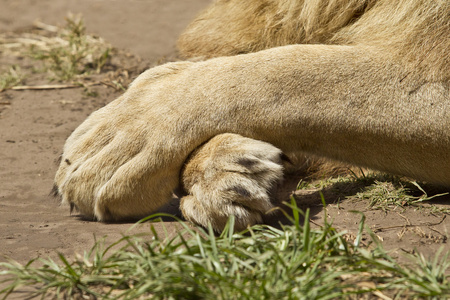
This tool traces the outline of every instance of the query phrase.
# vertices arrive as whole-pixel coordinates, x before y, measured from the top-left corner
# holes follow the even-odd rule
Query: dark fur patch
[[[281,160],[285,163],[288,163],[292,165],[293,164],[291,160],[290,160],[288,156],[287,156],[283,153],[281,153],[280,156]]]
[[[56,160],[56,164],[59,165],[60,165],[60,164],[62,160],[62,153]]]
[[[54,184],[49,194],[49,196],[56,197],[54,198],[59,197],[60,197],[58,186],[55,184]]]
[[[108,207],[104,207],[104,221],[108,222],[112,222],[115,221]]]
[[[241,186],[235,186],[229,190],[233,191],[242,196],[248,198],[252,195],[251,194],[248,190]]]
[[[258,164],[258,161],[254,159],[245,158],[245,157],[243,158],[239,158],[236,162],[236,163],[241,165],[248,169],[250,169],[257,164]]]
[[[189,194],[188,193],[182,185],[181,187],[181,184],[175,188],[173,192],[174,195],[180,199],[185,196]],[[181,180],[180,181],[181,183]]]
[[[73,211],[76,210],[78,211],[78,207],[72,202],[70,202],[70,213],[71,215]]]

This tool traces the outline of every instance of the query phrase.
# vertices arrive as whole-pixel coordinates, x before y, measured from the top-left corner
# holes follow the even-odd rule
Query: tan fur
[[[210,58],[220,56],[228,56],[252,52],[289,44],[315,44],[370,45],[382,48],[392,56],[396,55],[398,59],[411,64],[409,67],[417,74],[435,79],[448,79],[449,75],[448,67],[450,59],[448,52],[450,41],[450,2],[446,0],[429,1],[425,0],[319,0],[253,0],[249,1],[231,0],[218,0],[195,19],[179,38],[178,45],[181,55],[188,58],[193,57]]]
[[[237,0],[218,0],[195,19],[186,29],[178,40],[178,47],[184,57],[195,57],[210,58],[220,56],[228,56],[259,51],[265,49],[291,44],[310,44],[329,43],[331,38],[338,30],[351,23],[366,10],[374,5],[375,0],[262,0],[241,1]]]
[[[225,225],[230,215],[235,215],[235,228],[242,231],[249,225],[262,222],[262,216],[273,207],[271,200],[277,186],[283,177],[282,152],[270,144],[233,134],[220,134],[213,138],[194,152],[191,156],[182,172],[182,181],[183,187],[189,194],[181,199],[181,210],[186,219],[207,227],[209,222],[216,231],[221,231]]]
[[[260,221],[259,216],[272,205],[267,199],[271,187],[282,178],[279,151],[267,142],[288,154],[302,152],[415,178],[450,187],[450,73],[448,52],[450,45],[450,4],[447,0],[425,1],[420,0],[378,1],[335,0],[285,1],[253,0],[249,1],[219,0],[193,23],[180,40],[180,48],[185,55],[210,57],[249,52],[289,43],[319,43],[323,44],[282,46],[244,55],[221,57],[197,63],[183,62],[167,64],[147,71],[140,76],[123,96],[93,114],[71,135],[65,146],[61,164],[55,179],[55,185],[64,202],[72,203],[84,214],[100,220],[117,220],[142,217],[154,211],[170,199],[172,191],[179,183],[180,172],[189,154],[202,145],[190,158],[181,175],[187,194],[181,205],[187,218],[203,225],[209,222],[219,231],[223,226],[224,219],[229,213],[238,216],[240,228]],[[236,171],[236,158],[252,159],[257,156],[268,176],[259,177],[257,173]],[[236,193],[220,193],[238,188],[245,181],[245,190],[260,191],[242,198]],[[271,24],[280,24],[276,31]]]

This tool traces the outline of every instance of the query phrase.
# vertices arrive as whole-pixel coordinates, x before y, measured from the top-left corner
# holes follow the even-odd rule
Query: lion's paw
[[[88,119],[77,128],[68,139],[64,147],[61,163],[55,177],[55,187],[54,192],[62,198],[62,203],[70,204],[71,208],[77,208],[80,213],[89,218],[101,221],[113,221],[135,219],[147,216],[171,199],[173,189],[178,185],[179,171],[189,151],[189,144],[183,144],[172,137],[176,132],[176,126],[169,131],[161,113],[170,103],[158,91],[158,81],[164,83],[165,76],[177,73],[190,65],[189,63],[172,63],[146,71],[135,80],[130,88],[123,96],[90,115]],[[173,117],[173,123],[177,123],[178,118]]]
[[[210,222],[215,231],[222,231],[230,215],[235,215],[235,226],[236,230],[242,230],[251,225],[262,222],[262,216],[268,212],[273,206],[272,199],[276,188],[283,178],[283,156],[282,151],[268,143],[247,138],[234,134],[222,134],[213,138],[194,152],[186,164],[181,174],[184,190],[189,194],[181,199],[181,209],[184,217],[188,220],[206,227]]]
[[[134,129],[128,118],[127,123],[132,126],[117,125],[115,120],[110,120],[107,112],[100,110],[91,116],[83,125],[79,127],[67,141],[61,163],[55,178],[56,191],[61,197],[63,203],[69,203],[71,207],[75,207],[85,217],[102,221],[113,221],[143,217],[155,210],[166,199],[170,199],[171,191],[177,183],[176,175],[163,178],[167,173],[150,173],[151,160],[148,156],[149,147],[145,133]],[[154,187],[159,185],[158,189],[154,189],[149,186],[151,182]],[[167,182],[169,177],[173,178],[172,182]],[[164,185],[172,185],[168,188],[164,188]],[[107,106],[106,111],[112,108]],[[93,118],[96,122],[90,123]],[[157,194],[156,190],[162,192]]]

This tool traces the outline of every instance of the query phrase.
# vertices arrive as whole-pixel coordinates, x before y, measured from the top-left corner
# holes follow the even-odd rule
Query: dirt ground
[[[56,199],[49,196],[59,156],[66,138],[91,112],[116,98],[121,92],[105,86],[98,86],[98,97],[86,96],[82,88],[37,91],[33,90],[7,90],[0,93],[0,261],[10,258],[23,263],[34,257],[56,257],[56,253],[60,252],[70,257],[91,247],[95,239],[107,235],[109,240],[114,240],[129,229],[132,223],[118,224],[107,224],[87,221],[74,214],[70,215],[68,207],[61,207]],[[122,49],[134,55],[129,58],[137,71],[163,60],[170,60],[176,58],[175,42],[178,35],[199,10],[206,6],[211,0],[124,0],[120,1],[104,0],[0,0],[0,33],[25,31],[38,19],[46,24],[63,25],[65,17],[69,11],[83,15],[88,32],[102,37],[118,49]],[[366,223],[378,236],[386,248],[392,251],[394,256],[419,251],[427,255],[433,255],[440,247],[449,252],[450,216],[438,210],[450,208],[450,197],[442,197],[431,204],[437,209],[409,207],[392,209],[386,212],[369,208],[365,201],[343,200],[344,196],[354,195],[358,190],[357,186],[347,185],[343,192],[336,193],[336,189],[324,189],[324,195],[329,204],[326,211],[338,229],[348,231],[352,236],[357,232],[361,216],[352,210],[363,211],[366,216]],[[324,215],[318,190],[295,191],[299,206],[311,208],[313,222],[320,224]],[[13,64],[18,64],[25,68],[32,66],[33,62],[0,54],[0,68]],[[45,75],[36,74],[26,80],[27,86],[46,83]],[[148,232],[148,225],[144,225],[132,232]],[[165,223],[169,231],[175,232],[178,228],[170,223]],[[278,220],[276,215],[269,222],[275,225]],[[156,224],[158,230],[164,225]]]

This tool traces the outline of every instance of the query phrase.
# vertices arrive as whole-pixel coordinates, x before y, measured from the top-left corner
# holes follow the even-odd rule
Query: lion
[[[191,23],[178,41],[180,55],[189,60],[169,63],[148,70],[138,76],[122,96],[89,116],[67,139],[55,180],[55,192],[67,203],[87,217],[100,221],[115,221],[141,218],[154,212],[172,198],[174,189],[181,187],[184,193],[179,206],[186,220],[221,231],[230,215],[235,215],[237,230],[261,222],[264,214],[273,208],[273,190],[282,180],[291,158],[312,155],[410,177],[446,187],[450,187],[450,99],[449,94],[450,2],[446,0],[248,0],[217,0]]]

